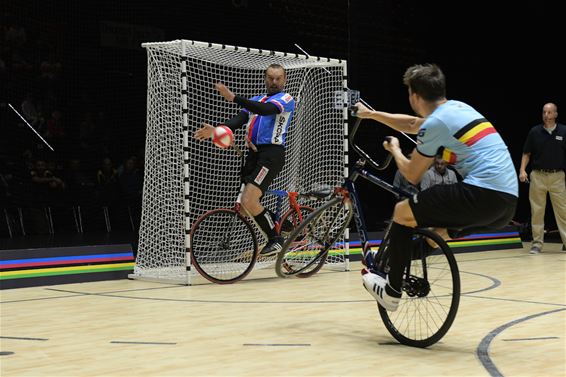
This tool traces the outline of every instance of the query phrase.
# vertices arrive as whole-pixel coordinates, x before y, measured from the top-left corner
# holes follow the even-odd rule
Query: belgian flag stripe
[[[471,146],[484,137],[488,135],[497,132],[490,122],[487,122],[479,124],[459,138],[459,141],[466,144],[466,145]]]
[[[459,139],[469,131],[471,130],[478,125],[482,123],[487,123],[488,121],[484,118],[480,118],[475,120],[474,120],[459,130],[454,135],[455,139]]]
[[[456,154],[451,151],[450,149],[446,148],[443,151],[442,157],[448,164],[453,165],[456,163],[457,159],[457,158]]]
[[[485,129],[479,132],[467,141],[465,143],[469,146],[471,146],[481,139],[490,134],[492,134],[497,133],[497,132],[493,126],[490,127]]]

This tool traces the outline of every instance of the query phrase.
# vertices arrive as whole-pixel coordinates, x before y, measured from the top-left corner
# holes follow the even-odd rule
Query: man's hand
[[[235,95],[234,93],[223,84],[221,83],[217,83],[215,84],[214,85],[217,90],[218,90],[219,94],[223,96],[227,101],[232,102],[234,101]]]
[[[215,127],[209,124],[205,123],[203,123],[203,127],[198,130],[194,133],[194,138],[200,140],[204,140],[212,137]]]
[[[251,149],[255,152],[257,152],[258,151],[256,146],[251,141],[247,140],[246,141],[246,146]]]
[[[392,153],[394,149],[400,149],[400,146],[399,141],[396,137],[390,136],[383,142],[383,145],[384,149],[385,149],[391,153]]]
[[[525,170],[520,170],[519,176],[519,180],[524,183],[526,182],[527,183],[529,182],[528,175]]]
[[[367,119],[367,118],[371,118],[372,111],[363,104],[360,102],[359,102],[355,104],[356,109],[357,107],[356,115],[358,118]]]

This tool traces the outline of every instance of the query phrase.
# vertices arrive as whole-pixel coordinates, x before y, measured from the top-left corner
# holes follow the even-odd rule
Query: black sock
[[[270,240],[277,235],[275,229],[274,223],[270,213],[265,208],[260,214],[254,217],[254,219],[259,226]]]
[[[389,279],[389,283],[394,290],[399,294],[401,291],[401,285],[403,276],[403,272],[406,266],[410,263],[411,240],[413,229],[394,222],[391,227],[390,232],[390,236],[389,251],[390,249],[389,265],[390,269],[388,275]]]
[[[276,214],[272,211],[266,208],[264,209],[268,212],[272,219],[275,224],[276,218]]]

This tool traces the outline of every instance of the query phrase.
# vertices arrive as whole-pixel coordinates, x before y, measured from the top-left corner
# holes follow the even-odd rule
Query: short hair
[[[439,67],[434,64],[425,64],[423,65],[413,65],[407,69],[403,77],[403,81],[406,86],[410,88],[411,92],[417,94],[427,101],[434,101],[442,99],[446,97],[446,81],[445,76]]]
[[[549,103],[545,103],[543,106],[543,111],[545,106],[546,107],[547,105],[551,105],[552,106],[554,111],[557,112],[558,112],[558,109],[556,104],[551,102],[547,102]]]
[[[280,69],[284,72],[284,76],[286,76],[286,72],[285,68],[281,65],[276,63],[272,63],[265,69],[264,74],[265,75],[267,75],[267,72],[270,68],[275,69]]]

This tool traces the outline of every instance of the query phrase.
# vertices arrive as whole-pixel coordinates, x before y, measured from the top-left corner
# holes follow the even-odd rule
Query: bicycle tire
[[[287,210],[283,215],[278,223],[276,230],[279,234],[285,238],[289,237],[293,230],[313,212],[315,212],[313,208],[309,206],[300,205],[299,209],[302,215],[299,217],[296,210],[292,207]],[[289,220],[289,224],[293,226],[291,230],[284,229],[284,224]]]
[[[322,268],[326,261],[326,257],[322,258],[319,258],[318,265],[313,267],[313,269],[305,272],[297,273],[295,276],[299,278],[306,278],[311,276],[317,272]],[[284,220],[290,218],[293,225],[293,230],[298,227],[301,221],[295,210],[291,207],[285,214],[282,218]],[[303,221],[313,212],[315,211],[314,208],[307,206],[299,206],[299,207]],[[286,234],[283,230],[281,233],[282,237],[288,238],[292,231]],[[293,248],[293,245],[290,246]]]
[[[405,277],[403,284],[403,296],[397,310],[391,313],[378,304],[378,311],[385,326],[391,335],[402,344],[414,347],[425,348],[437,343],[447,332],[455,319],[459,305],[460,295],[460,281],[459,272],[456,260],[451,249],[443,239],[435,232],[425,229],[414,229],[413,243],[422,247],[418,250],[419,255],[413,255],[409,269],[409,278]],[[439,245],[436,250],[424,245],[427,237]],[[380,251],[377,258],[386,258],[387,252]],[[388,243],[385,239],[383,243],[387,247]]]
[[[233,209],[216,209],[207,212],[197,219],[190,231],[190,254],[192,263],[198,272],[209,281],[219,284],[229,284],[237,282],[247,276],[254,267],[258,253],[258,242],[253,228],[249,221]]]
[[[353,207],[349,198],[335,197],[324,204],[309,215],[290,235],[286,240],[281,251],[278,253],[275,268],[276,274],[281,278],[296,277],[309,277],[319,271],[325,263],[330,248],[334,246],[338,238],[342,236],[353,215]]]

